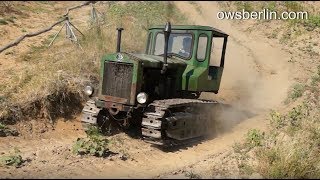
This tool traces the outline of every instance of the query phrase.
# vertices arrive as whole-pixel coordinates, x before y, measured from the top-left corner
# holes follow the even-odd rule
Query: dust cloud
[[[221,103],[218,113],[215,108],[205,110],[215,122],[214,130],[218,132],[224,132],[230,130],[234,126],[239,123],[254,116],[262,115],[275,108],[280,107],[287,94],[288,88],[290,85],[290,69],[286,63],[290,57],[283,51],[274,44],[271,45],[265,42],[262,36],[254,38],[249,36],[228,22],[214,18],[219,9],[216,2],[198,2],[201,7],[202,15],[197,15],[193,16],[194,21],[198,22],[202,25],[207,25],[221,30],[229,35],[226,53],[224,70],[221,81],[219,92],[218,94],[208,93],[201,93],[200,99],[206,99],[215,100]],[[217,50],[213,49],[211,57],[212,65],[218,65],[220,55],[216,53],[221,50],[222,42],[214,41],[214,46]],[[192,11],[192,8],[187,9]]]

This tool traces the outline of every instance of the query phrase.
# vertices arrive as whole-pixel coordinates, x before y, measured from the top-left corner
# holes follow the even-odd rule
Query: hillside
[[[21,43],[0,53],[0,136],[0,174],[5,178],[241,178],[319,178],[320,166],[319,146],[320,90],[320,13],[320,4],[316,2],[237,2],[175,2],[169,5],[164,2],[97,2],[94,6],[99,12],[99,24],[95,24],[90,21],[91,5],[70,11],[70,21],[85,35],[77,34],[81,48],[67,39],[63,30],[52,46],[47,47],[62,25],[55,26],[52,30],[38,36],[24,39]],[[211,26],[222,30],[229,35],[224,73],[219,94],[202,93],[200,98],[213,99],[231,106],[213,120],[218,123],[214,135],[202,141],[175,149],[163,150],[150,145],[138,137],[131,137],[124,133],[119,133],[102,142],[100,134],[93,130],[90,136],[92,141],[82,141],[87,137],[80,123],[80,113],[87,98],[83,93],[83,86],[89,83],[97,85],[99,80],[99,61],[103,54],[114,52],[116,45],[116,27],[124,26],[122,49],[129,52],[143,52],[146,39],[147,28],[156,24],[163,24],[168,19],[174,24],[194,24]],[[66,13],[66,9],[84,3],[80,2],[45,1],[41,2],[13,2],[5,1],[0,3],[0,46],[7,44],[23,34],[36,31],[52,24],[58,20]],[[289,10],[296,11],[305,10],[310,13],[310,20],[300,21],[219,20],[215,17],[218,12],[244,9],[252,11],[268,7],[278,11]],[[77,155],[74,151],[81,152],[89,149],[89,154],[107,153],[106,157],[86,156]]]

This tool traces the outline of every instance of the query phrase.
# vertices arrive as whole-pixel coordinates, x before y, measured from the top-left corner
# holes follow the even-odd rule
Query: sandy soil
[[[0,152],[6,152],[14,147],[18,147],[22,153],[22,157],[31,161],[20,168],[0,168],[0,173],[2,178],[110,178],[185,178],[188,172],[194,172],[204,177],[240,177],[236,159],[225,158],[232,156],[231,151],[234,142],[241,141],[245,133],[252,128],[266,130],[268,113],[271,108],[280,108],[292,79],[295,67],[287,61],[292,56],[278,45],[261,35],[250,36],[239,30],[229,20],[216,20],[216,14],[219,10],[216,2],[200,2],[202,10],[201,16],[189,2],[176,2],[177,6],[183,11],[187,13],[196,24],[213,26],[226,32],[230,36],[227,48],[226,60],[224,73],[219,94],[215,95],[204,93],[202,98],[213,98],[250,112],[254,116],[243,116],[237,113],[226,113],[225,121],[227,129],[216,136],[189,146],[169,151],[164,151],[148,144],[139,139],[133,139],[122,133],[113,137],[115,143],[109,148],[115,152],[122,152],[105,159],[92,157],[81,157],[73,155],[70,150],[75,140],[79,137],[85,136],[79,123],[79,117],[65,121],[60,120],[54,130],[50,129],[46,132],[28,136],[0,138]],[[126,160],[120,157],[124,154],[128,156]],[[223,175],[219,172],[229,172]],[[252,176],[259,177],[259,175]]]

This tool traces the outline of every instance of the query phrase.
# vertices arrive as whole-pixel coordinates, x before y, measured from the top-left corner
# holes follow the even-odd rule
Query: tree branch
[[[42,30],[40,30],[36,32],[26,34],[18,38],[12,42],[2,47],[0,47],[0,53],[9,48],[13,46],[15,46],[21,42],[24,38],[29,37],[37,36],[38,35],[51,30],[52,28],[58,24],[59,24],[65,20],[67,18],[63,18],[62,20],[56,22],[52,25],[49,27]]]
[[[90,3],[94,4],[98,1],[87,1],[83,3],[83,4],[72,7],[67,9],[66,15],[65,13],[64,16],[68,16],[69,12],[70,11],[74,9],[76,9],[90,4]]]

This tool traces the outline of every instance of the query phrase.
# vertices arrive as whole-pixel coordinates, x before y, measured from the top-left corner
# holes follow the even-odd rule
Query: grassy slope
[[[90,83],[97,84],[99,75],[100,59],[103,54],[115,51],[116,39],[115,29],[119,26],[124,27],[122,49],[131,52],[143,52],[146,39],[147,30],[151,25],[160,24],[164,24],[168,19],[174,24],[181,24],[187,22],[182,14],[177,11],[173,5],[168,5],[164,2],[142,2],[118,3],[113,2],[100,5],[99,12],[102,14],[100,24],[95,24],[83,31],[85,37],[80,39],[80,41],[83,51],[68,41],[62,38],[63,34],[57,39],[56,45],[48,49],[46,46],[51,41],[48,38],[44,40],[41,45],[32,45],[28,52],[18,57],[15,61],[24,65],[21,71],[11,71],[8,78],[3,78],[0,87],[0,122],[8,123],[25,118],[35,118],[54,119],[60,116],[65,116],[80,112],[82,103],[86,98],[83,94],[82,90],[85,84]]]
[[[270,113],[270,128],[267,132],[263,132],[253,129],[248,132],[246,136],[246,142],[234,145],[234,153],[238,156],[239,164],[239,168],[244,176],[257,172],[266,178],[319,178],[320,176],[320,121],[320,73],[319,48],[318,44],[319,40],[320,22],[319,5],[315,6],[311,4],[298,2],[228,2],[220,4],[226,9],[233,10],[239,10],[244,9],[248,11],[259,10],[266,8],[280,12],[285,11],[309,11],[309,20],[289,20],[275,23],[274,21],[257,21],[253,22],[249,25],[239,20],[239,24],[243,23],[245,30],[249,33],[260,30],[269,38],[274,39],[283,45],[284,48],[293,54],[299,54],[292,62],[300,66],[301,70],[305,72],[304,76],[297,78],[296,82],[288,93],[288,97],[284,104],[289,109],[287,112],[281,113],[273,109]]]

